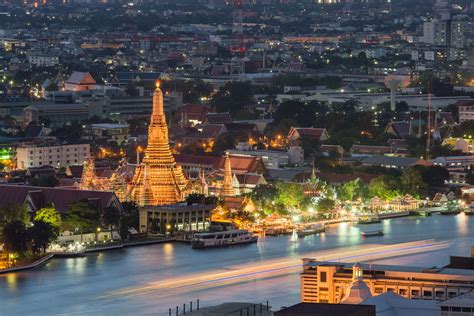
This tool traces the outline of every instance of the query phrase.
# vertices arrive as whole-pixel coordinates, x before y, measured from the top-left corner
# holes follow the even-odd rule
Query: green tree
[[[29,222],[30,217],[27,211],[26,204],[8,204],[1,208],[0,209],[0,236],[4,227],[9,223],[16,221],[21,221],[25,224]]]
[[[81,233],[88,233],[95,232],[100,225],[100,218],[98,210],[94,209],[87,201],[80,201],[70,205],[68,213],[66,219],[66,225],[71,229],[75,231],[77,229]]]
[[[8,253],[16,253],[23,254],[27,249],[27,233],[26,227],[24,222],[20,220],[15,220],[8,223],[4,226],[3,232],[3,236],[4,250]]]
[[[274,202],[277,196],[278,196],[278,192],[277,188],[273,185],[269,184],[260,184],[255,187],[252,191],[250,195],[251,198],[254,203],[259,206],[260,209],[265,210],[265,208],[272,204],[273,200]]]
[[[112,232],[113,226],[118,227],[119,225],[120,220],[121,216],[120,211],[114,206],[109,206],[104,209],[103,214],[103,224],[110,227],[110,231]]]
[[[205,199],[205,195],[201,194],[194,193],[190,194],[186,197],[186,201],[188,205],[197,204],[204,204]]]
[[[373,198],[374,197],[378,197],[385,200],[389,200],[394,198],[401,193],[394,188],[397,187],[393,185],[396,181],[392,176],[392,180],[389,176],[380,176],[370,181],[368,189],[369,197]]]
[[[278,182],[276,185],[278,191],[278,195],[276,199],[277,204],[282,204],[287,210],[293,211],[299,208],[304,200],[305,196],[304,197],[303,189],[301,185],[297,183],[285,182]]]
[[[427,191],[427,186],[423,179],[420,171],[413,167],[411,167],[404,170],[400,179],[401,189],[404,194],[409,194],[416,197],[421,197],[425,195]]]
[[[430,167],[420,168],[416,168],[421,171],[421,175],[423,179],[423,180],[427,185],[429,187],[438,187],[436,188],[444,187],[446,182],[449,178],[449,172],[446,168],[439,166],[428,166]]]
[[[346,182],[339,187],[338,193],[338,197],[343,201],[353,201],[358,199],[359,198],[365,198],[367,194],[368,189],[364,182],[360,179],[356,179],[356,180]]]
[[[61,227],[62,223],[61,215],[56,210],[54,207],[47,207],[40,209],[36,214],[34,218],[35,221],[42,221],[50,224],[58,230],[58,232]]]
[[[215,106],[217,112],[229,112],[234,115],[244,108],[242,107],[253,103],[253,97],[254,95],[252,87],[249,83],[237,82],[228,82],[212,97],[211,104],[214,108]]]
[[[323,198],[319,200],[317,204],[317,210],[320,215],[323,215],[329,211],[331,211],[335,206],[335,201],[329,198]]]
[[[37,255],[42,253],[44,254],[49,246],[58,236],[58,232],[56,228],[50,223],[40,220],[36,220],[32,223],[33,225],[27,231],[27,235],[29,240],[31,240],[32,247],[33,253]]]
[[[119,225],[119,233],[122,239],[128,239],[130,234],[129,231],[130,228],[134,228],[135,230],[139,231],[139,209],[135,202],[123,202],[122,207],[124,211],[120,220]]]

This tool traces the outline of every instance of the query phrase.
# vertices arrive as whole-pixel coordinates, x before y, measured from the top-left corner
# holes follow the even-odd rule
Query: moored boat
[[[304,237],[316,234],[321,233],[325,231],[325,226],[320,224],[314,224],[305,227],[299,230],[297,230],[297,233],[298,237]]]
[[[203,233],[196,233],[193,237],[191,243],[193,249],[207,248],[220,247],[226,247],[235,245],[239,245],[253,243],[257,242],[259,236],[255,236],[247,230],[229,230],[231,231],[226,231]]]
[[[361,232],[361,235],[364,237],[370,237],[379,236],[383,236],[384,234],[382,230],[377,230],[373,231]]]
[[[363,216],[358,219],[358,224],[368,224],[379,223],[381,222],[380,218],[376,215],[372,215],[370,216]]]

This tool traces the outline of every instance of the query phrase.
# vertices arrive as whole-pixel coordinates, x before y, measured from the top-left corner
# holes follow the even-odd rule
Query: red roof
[[[180,154],[175,156],[175,159],[178,164],[185,165],[194,165],[209,166],[215,170],[225,170],[225,157],[211,156],[198,155],[188,154]],[[260,158],[251,156],[238,156],[230,155],[232,173],[256,173],[258,169],[261,162]]]
[[[208,107],[207,105],[203,104],[187,104],[183,106],[178,108],[176,112],[175,116],[180,119],[183,117],[188,120],[195,120],[202,121],[209,108]]]
[[[323,135],[323,134],[327,133],[325,128],[304,128],[292,127],[289,132],[288,137],[289,138],[293,138],[293,134],[295,138],[297,138],[305,136],[313,139],[320,140]],[[296,133],[298,134],[296,136],[295,133]],[[298,136],[300,137],[295,137]]]
[[[212,124],[221,124],[232,123],[232,119],[229,113],[227,112],[223,113],[207,113],[205,116],[205,121]]]
[[[70,204],[83,200],[87,200],[96,204],[96,207],[101,211],[112,203],[117,198],[113,192],[97,191],[80,190],[65,188],[52,188],[25,186],[6,185],[0,185],[0,207],[3,207],[9,204],[22,204],[28,199],[31,203],[31,207],[36,211],[43,207],[53,204],[58,212],[63,213],[67,212]]]

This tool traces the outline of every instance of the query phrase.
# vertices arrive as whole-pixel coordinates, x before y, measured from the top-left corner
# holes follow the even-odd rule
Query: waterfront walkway
[[[50,259],[55,258],[64,258],[81,257],[86,256],[87,253],[100,252],[104,251],[120,249],[128,247],[142,246],[145,245],[156,244],[175,241],[175,238],[161,238],[159,239],[148,239],[136,240],[120,241],[101,243],[92,244],[87,246],[84,250],[76,252],[70,252],[66,251],[62,252],[52,252],[47,254],[43,257],[29,264],[5,269],[0,269],[0,274],[4,274],[8,273],[17,272],[25,270],[32,269],[39,267],[47,263]]]

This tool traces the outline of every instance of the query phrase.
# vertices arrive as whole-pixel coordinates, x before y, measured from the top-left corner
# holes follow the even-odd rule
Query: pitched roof
[[[101,210],[110,205],[113,201],[117,199],[114,192],[80,190],[65,188],[50,188],[26,186],[6,185],[0,185],[0,207],[3,207],[9,204],[23,204],[29,196],[33,209],[37,210],[48,205],[53,204],[58,212],[63,213],[67,212],[70,204],[83,200],[88,200],[96,203],[96,207]]]
[[[421,165],[428,166],[433,164],[428,161],[422,159],[409,157],[396,157],[392,156],[374,155],[375,156],[368,157],[362,160],[362,163],[366,165],[378,165],[387,166],[408,167],[417,165]]]
[[[176,163],[183,165],[187,164],[190,165],[209,166],[215,170],[225,170],[225,157],[215,156],[209,156],[189,154],[180,154],[175,156]],[[232,173],[258,173],[259,167],[263,164],[260,158],[252,156],[229,155],[231,163]]]
[[[323,135],[327,133],[326,129],[324,128],[308,128],[292,127],[289,132],[288,134],[288,138],[299,138],[305,136],[316,140],[320,140]]]
[[[230,115],[230,113],[226,112],[224,113],[207,113],[205,116],[205,121],[209,123],[216,124],[221,124],[232,123],[232,119]]]
[[[76,71],[72,73],[72,74],[66,81],[67,83],[76,84],[95,84],[96,82],[90,74],[91,73],[85,72],[78,72]]]
[[[206,104],[185,104],[177,109],[176,112],[175,117],[181,119],[182,115],[185,119],[191,120],[195,120],[202,121],[209,108]]]

